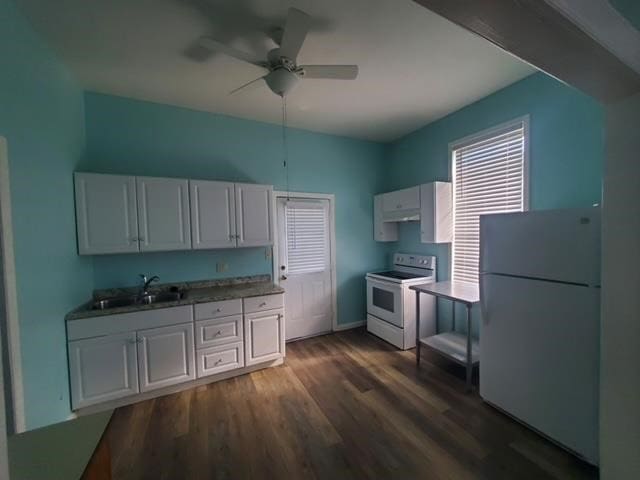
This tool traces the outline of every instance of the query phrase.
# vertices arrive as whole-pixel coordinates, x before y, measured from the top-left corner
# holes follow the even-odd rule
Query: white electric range
[[[416,292],[408,288],[413,285],[436,282],[436,258],[432,256],[426,256],[397,253],[393,257],[393,266],[392,270],[380,272],[374,272],[366,274],[367,292],[367,330],[403,350],[415,347],[416,303]],[[435,300],[433,296],[422,295],[420,308],[421,316],[421,336],[436,334]]]

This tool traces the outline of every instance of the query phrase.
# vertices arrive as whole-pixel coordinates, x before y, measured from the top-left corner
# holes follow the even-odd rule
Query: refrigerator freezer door
[[[481,301],[483,318],[480,335],[480,394],[484,400],[498,407],[586,458],[589,462],[597,464],[598,456],[599,289],[549,282],[492,275],[481,275]]]
[[[486,215],[481,217],[480,226],[480,272],[495,273],[592,285],[600,285],[600,208],[585,208],[581,209],[553,210],[505,214]]]

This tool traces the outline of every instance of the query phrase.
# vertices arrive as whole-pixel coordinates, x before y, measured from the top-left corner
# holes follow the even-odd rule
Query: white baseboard
[[[360,320],[362,321],[358,321],[344,324],[338,324],[334,329],[334,331],[341,331],[360,327],[365,325],[366,324],[366,320]]]

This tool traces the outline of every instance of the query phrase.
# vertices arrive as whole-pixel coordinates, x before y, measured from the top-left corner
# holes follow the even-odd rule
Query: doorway
[[[334,195],[275,192],[276,214],[276,244],[274,248],[274,280],[285,289],[286,341],[324,334],[332,331],[336,324],[335,251],[334,216]]]

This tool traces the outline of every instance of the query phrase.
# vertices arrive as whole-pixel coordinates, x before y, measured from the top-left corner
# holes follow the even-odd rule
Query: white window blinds
[[[328,266],[329,251],[327,226],[328,210],[326,201],[289,201],[285,206],[287,248],[287,270],[289,274],[295,274],[319,272],[326,270]]]
[[[525,209],[525,138],[526,126],[523,120],[504,128],[455,146],[452,152],[454,195],[453,280],[478,283],[479,246],[479,216],[485,214],[521,211]]]

